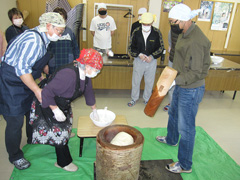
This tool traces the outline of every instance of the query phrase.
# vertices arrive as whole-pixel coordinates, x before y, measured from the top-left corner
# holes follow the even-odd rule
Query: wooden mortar
[[[138,180],[139,176],[140,164],[144,139],[144,138],[140,131],[130,126],[126,125],[111,125],[113,126],[108,126],[104,128],[98,133],[96,141],[96,179],[99,180]],[[120,132],[125,132],[129,134],[133,137],[134,141],[133,145],[123,146],[118,146],[110,144],[111,140]]]

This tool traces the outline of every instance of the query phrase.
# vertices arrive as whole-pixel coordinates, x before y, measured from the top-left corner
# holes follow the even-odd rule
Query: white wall
[[[154,26],[158,28],[159,28],[160,20],[161,8],[162,0],[149,0],[149,12],[156,15],[157,19],[157,21],[153,23],[153,27]]]
[[[8,17],[8,13],[9,9],[16,7],[16,0],[0,0],[0,8],[1,6],[0,15],[0,29],[2,32],[6,32],[5,31],[11,24],[11,22]]]

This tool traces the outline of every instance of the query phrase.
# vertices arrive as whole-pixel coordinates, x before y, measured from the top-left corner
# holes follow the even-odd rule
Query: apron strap
[[[12,43],[19,37],[22,35],[20,34],[16,36],[11,39],[8,44],[6,50],[4,54],[4,56],[3,60],[5,60],[5,55],[6,57],[7,51],[8,49],[11,44]],[[45,46],[45,42],[41,34],[37,31],[33,29],[29,29],[31,30],[26,30],[27,32],[31,31],[36,33],[40,36],[43,43],[46,49],[47,49],[46,44]]]

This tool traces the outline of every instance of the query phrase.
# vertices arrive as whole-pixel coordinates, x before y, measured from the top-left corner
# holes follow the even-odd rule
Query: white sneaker
[[[166,136],[157,136],[156,139],[158,142],[170,145],[171,146],[177,146],[177,144],[173,145],[168,144],[166,141]]]
[[[74,172],[78,170],[78,168],[75,164],[71,163],[68,165],[64,167],[63,168],[58,165],[56,161],[55,166],[56,167],[61,168],[67,171]]]
[[[174,162],[172,163],[171,163],[165,166],[165,168],[169,171],[173,173],[191,173],[192,171],[192,169],[186,170],[185,170],[181,167],[179,162]]]

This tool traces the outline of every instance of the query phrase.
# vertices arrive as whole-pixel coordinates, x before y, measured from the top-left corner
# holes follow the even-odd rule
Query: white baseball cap
[[[138,10],[138,14],[143,14],[147,12],[147,9],[143,7]]]
[[[100,8],[107,9],[107,7],[105,3],[102,3],[98,4],[98,9],[96,10],[102,9]]]
[[[183,4],[178,4],[176,5],[171,9],[169,13],[168,18],[177,19],[183,21],[187,21],[193,18],[198,15],[198,13],[202,10],[200,9],[194,10],[192,11],[187,5]]]

